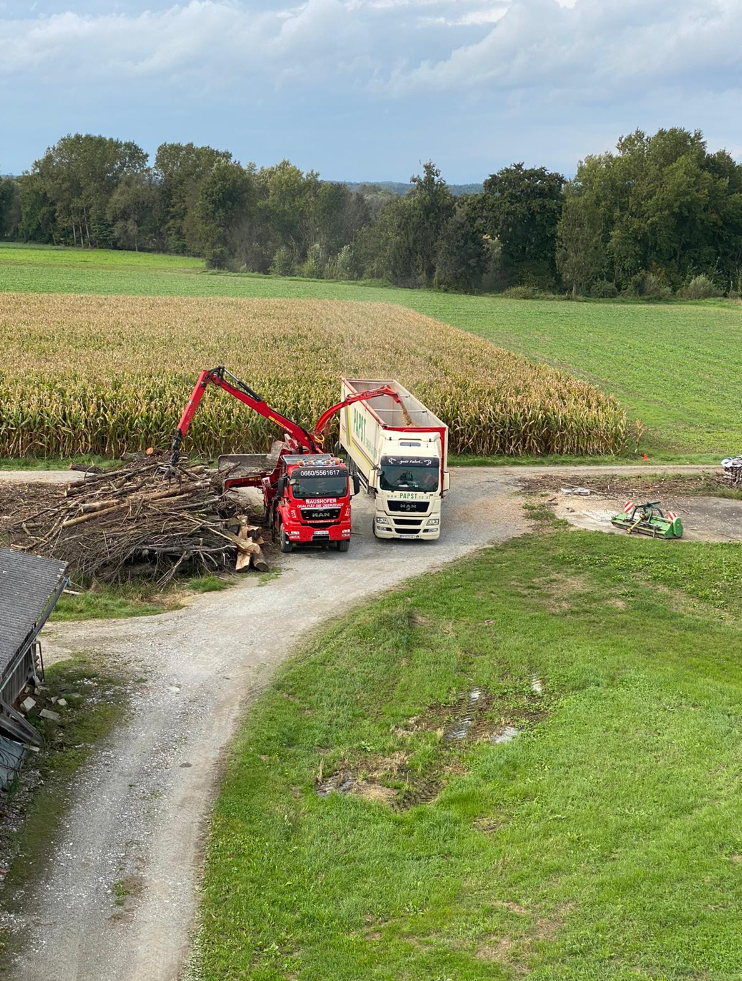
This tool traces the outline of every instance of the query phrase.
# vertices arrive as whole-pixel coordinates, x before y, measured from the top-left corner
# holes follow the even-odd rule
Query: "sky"
[[[476,182],[516,160],[573,175],[580,158],[613,148],[619,136],[640,127],[648,133],[670,125],[702,130],[712,151],[723,147],[742,160],[742,0],[308,0],[297,5],[246,0],[198,0],[170,5],[159,0],[25,0],[0,0],[0,173],[20,173],[67,132],[89,132],[133,140],[153,155],[161,141],[192,142],[231,150],[237,160],[268,166],[285,158],[330,180],[406,180],[431,158],[450,183]]]

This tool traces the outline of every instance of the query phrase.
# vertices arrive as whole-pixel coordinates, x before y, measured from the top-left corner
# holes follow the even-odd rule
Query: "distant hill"
[[[387,181],[348,182],[346,180],[345,184],[352,191],[356,191],[360,188],[378,188],[393,194],[404,195],[410,190],[410,183]],[[483,190],[483,185],[480,183],[473,183],[469,184],[448,184],[450,191],[455,195],[480,194]]]

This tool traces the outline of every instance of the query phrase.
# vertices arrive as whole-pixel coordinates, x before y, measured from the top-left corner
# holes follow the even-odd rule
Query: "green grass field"
[[[633,417],[640,418],[648,430],[643,448],[655,458],[713,459],[742,451],[742,418],[737,381],[742,371],[742,305],[724,301],[648,305],[635,303],[514,301],[498,297],[469,296],[351,283],[205,273],[201,260],[124,252],[31,248],[0,245],[0,291],[15,291],[149,295],[257,297],[359,300],[397,303],[476,334],[537,361],[548,362],[595,383],[618,396]]]
[[[542,534],[528,536],[410,584],[326,629],[282,674],[254,708],[235,746],[215,813],[207,864],[198,948],[203,981],[244,978],[256,981],[516,981],[729,981],[742,975],[742,800],[738,771],[742,742],[742,558],[736,545],[666,545],[550,528]],[[444,732],[470,710],[467,693],[481,688],[469,739],[448,741]],[[353,791],[319,796],[316,787],[331,778],[355,781]],[[492,743],[507,724],[520,732],[510,743]]]

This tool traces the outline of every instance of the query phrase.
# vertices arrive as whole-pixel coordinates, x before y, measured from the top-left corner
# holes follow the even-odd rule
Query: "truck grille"
[[[301,509],[301,514],[304,521],[312,525],[324,526],[328,523],[337,521],[341,512],[341,507],[326,507],[324,508],[307,508]]]
[[[389,512],[414,513],[427,513],[429,506],[427,501],[387,501]]]
[[[400,518],[395,518],[393,519],[395,527],[403,527],[408,528],[411,530],[415,530],[419,529],[422,523],[422,519]]]

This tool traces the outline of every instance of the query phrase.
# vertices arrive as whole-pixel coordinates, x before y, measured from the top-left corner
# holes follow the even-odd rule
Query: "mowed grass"
[[[640,418],[647,428],[643,448],[652,456],[726,455],[739,453],[742,418],[736,383],[742,369],[742,305],[727,301],[649,305],[635,303],[514,301],[498,297],[466,296],[363,284],[206,273],[200,260],[132,253],[9,247],[0,246],[0,290],[44,292],[311,299],[336,299],[397,304],[474,333],[530,359],[555,365],[594,383],[617,396],[633,418]]]
[[[412,583],[327,628],[281,674],[254,707],[234,747],[214,816],[204,885],[198,953],[203,981],[249,978],[255,981],[516,981],[727,981],[739,977],[742,955],[742,797],[739,779],[742,724],[742,558],[736,545],[662,544],[559,529],[515,541]],[[448,741],[446,730],[469,713],[472,737]],[[316,788],[332,777],[353,789],[319,796]],[[492,743],[507,725],[520,731],[510,743]],[[475,710],[467,695],[480,688]]]
[[[72,269],[122,271],[158,271],[171,273],[179,271],[201,272],[205,262],[200,258],[148,253],[101,249],[88,249],[7,242],[0,244],[0,266],[49,267],[68,267]]]

